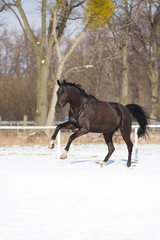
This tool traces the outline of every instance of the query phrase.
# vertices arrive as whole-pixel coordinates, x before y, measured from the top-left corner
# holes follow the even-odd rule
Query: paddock
[[[52,151],[45,146],[33,145],[35,146],[4,146],[0,147],[0,239],[15,240],[49,240],[53,239],[60,240],[104,240],[108,239],[113,240],[159,240],[160,232],[159,224],[160,218],[160,144],[139,144],[138,148],[139,158],[138,163],[134,163],[134,153],[133,156],[133,162],[130,168],[126,168],[127,156],[127,150],[125,144],[115,145],[116,149],[107,165],[102,168],[94,162],[104,159],[107,148],[104,144],[98,144],[76,145],[72,144],[67,160],[57,160],[58,145]],[[61,146],[60,152],[65,146]]]

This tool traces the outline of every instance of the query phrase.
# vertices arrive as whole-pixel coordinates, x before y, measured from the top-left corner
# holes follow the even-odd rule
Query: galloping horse
[[[71,144],[74,139],[90,132],[98,133],[102,133],[104,137],[106,143],[108,147],[108,153],[101,165],[105,165],[109,159],[111,155],[115,149],[112,141],[112,137],[115,131],[119,129],[128,149],[128,159],[127,166],[130,167],[131,165],[131,156],[132,152],[133,144],[130,138],[132,121],[133,116],[138,122],[140,126],[138,130],[138,137],[146,135],[147,117],[141,106],[134,104],[129,104],[124,106],[119,103],[113,102],[108,102],[100,101],[93,96],[88,94],[82,89],[80,85],[64,81],[57,81],[59,88],[57,92],[57,102],[55,108],[56,112],[60,112],[63,107],[68,103],[70,104],[69,116],[69,120],[67,122],[57,125],[54,133],[51,138],[49,146],[52,149],[54,146],[54,141],[56,137],[59,130],[63,128],[70,129],[78,129],[70,136],[64,152],[61,156],[62,159],[67,158],[67,153],[69,150]]]

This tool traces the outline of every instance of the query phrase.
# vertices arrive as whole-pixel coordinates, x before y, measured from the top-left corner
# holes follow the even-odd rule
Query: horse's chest
[[[81,124],[81,121],[78,120],[80,120],[79,116],[76,112],[70,111],[69,118],[71,122],[75,125],[77,125],[75,126],[79,128]]]
[[[75,112],[71,112],[70,117],[69,117],[71,122],[77,126],[79,128],[84,127],[88,129],[89,125],[91,112],[89,111],[84,110],[84,111],[73,113]]]

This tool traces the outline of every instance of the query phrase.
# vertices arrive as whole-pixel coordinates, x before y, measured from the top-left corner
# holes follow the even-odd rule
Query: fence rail
[[[57,127],[55,126],[0,126],[0,130],[45,130],[54,129]],[[140,125],[132,125],[132,129],[134,130],[135,134],[135,143],[134,141],[135,149],[135,161],[138,161],[138,138],[137,133],[139,126]],[[59,160],[60,158],[60,144],[61,146],[60,139],[60,132],[59,130],[57,137],[57,156]],[[160,129],[160,125],[155,125],[154,124],[146,126],[151,129],[158,129],[158,130]]]
[[[0,130],[45,130],[54,129],[57,127],[55,126],[0,126]],[[57,135],[57,157],[59,161],[60,158],[60,143],[61,145],[60,140],[60,130]]]
[[[33,121],[25,121],[27,122],[23,121],[0,121],[0,126],[35,126],[35,122]]]
[[[57,127],[55,126],[0,126],[0,130],[44,130],[42,129],[46,130],[50,129],[54,129]]]

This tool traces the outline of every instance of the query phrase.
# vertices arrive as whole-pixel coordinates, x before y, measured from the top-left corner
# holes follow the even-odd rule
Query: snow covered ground
[[[103,160],[106,154],[106,145],[91,145],[72,145],[67,160],[57,160],[57,149],[50,150],[45,146],[23,146],[0,147],[0,240],[107,240],[160,240],[160,145],[139,145],[139,164],[133,164],[131,168],[126,167],[127,152],[126,145],[117,145],[116,150],[112,156],[110,161],[103,169],[93,161]]]

